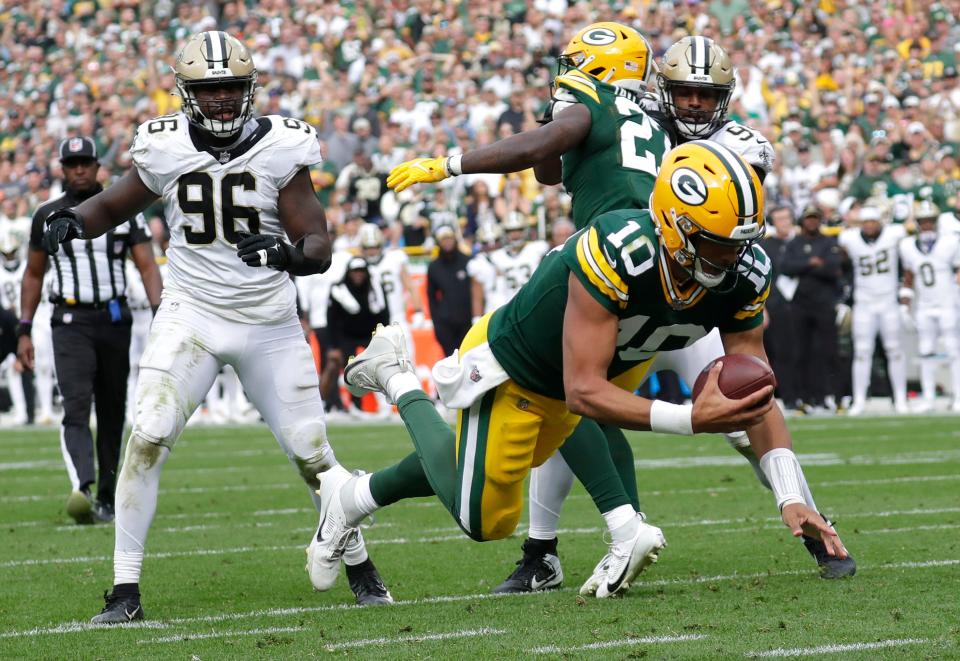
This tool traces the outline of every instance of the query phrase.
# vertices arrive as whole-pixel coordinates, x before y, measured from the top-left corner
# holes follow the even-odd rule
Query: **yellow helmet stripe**
[[[740,219],[737,223],[742,225],[745,218],[751,218],[758,212],[757,193],[753,185],[753,178],[741,158],[728,148],[718,143],[702,140],[697,143],[713,153],[721,162],[729,173],[737,194]]]
[[[604,275],[596,263],[588,243],[589,232],[583,235],[577,242],[577,255],[579,266],[590,282],[605,295],[622,307],[626,307],[626,295],[618,290]],[[590,232],[596,232],[592,228]]]

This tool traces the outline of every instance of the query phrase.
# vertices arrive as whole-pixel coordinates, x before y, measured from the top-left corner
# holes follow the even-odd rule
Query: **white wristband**
[[[805,504],[805,499],[803,493],[803,486],[806,482],[802,469],[793,451],[787,448],[774,448],[766,453],[760,460],[760,466],[768,480],[777,502],[778,509],[782,510],[785,505],[796,503]]]
[[[650,426],[652,431],[656,432],[683,435],[692,435],[692,404],[682,405],[673,404],[660,400],[654,400],[651,405],[650,412]]]
[[[912,300],[914,297],[914,292],[912,288],[906,287],[900,287],[898,294],[898,298],[903,299],[907,299]]]
[[[457,176],[462,174],[462,170],[461,163],[463,154],[456,154],[458,155],[451,156],[446,159],[445,166],[448,174],[452,176]]]

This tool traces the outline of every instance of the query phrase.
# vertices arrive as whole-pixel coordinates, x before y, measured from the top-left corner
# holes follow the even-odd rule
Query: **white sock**
[[[905,406],[907,401],[906,366],[905,355],[900,348],[887,351],[888,365],[888,371],[892,389],[893,399],[896,405],[901,406]]]
[[[356,525],[365,517],[378,510],[380,506],[373,497],[370,488],[370,482],[372,475],[368,473],[360,476],[356,480],[352,489],[347,488],[341,491],[341,501],[348,524],[352,526]]]
[[[114,584],[139,583],[147,535],[156,510],[161,469],[171,452],[168,448],[150,443],[133,432],[128,442],[128,447],[116,487],[116,504],[114,570]]]
[[[413,371],[402,371],[390,377],[385,385],[385,393],[392,404],[396,404],[400,397],[410,392],[422,389],[422,385],[419,379]]]
[[[53,418],[53,393],[52,395],[53,381],[52,374],[49,370],[38,368],[35,371],[35,382],[37,394],[37,398],[40,406],[40,419]]]
[[[865,356],[854,356],[852,375],[853,401],[854,405],[864,405],[866,402],[866,398],[870,380],[871,358],[873,357],[869,354]]]
[[[639,522],[639,518],[636,512],[631,505],[622,505],[602,514],[615,544],[631,538],[636,530],[635,525],[627,525]]]
[[[936,395],[936,390],[935,375],[937,364],[936,358],[930,357],[920,357],[920,363],[922,394],[924,400],[929,403],[933,403]],[[952,366],[953,371],[958,369]]]
[[[529,539],[550,540],[556,538],[559,519],[562,506],[572,487],[574,479],[574,474],[559,452],[555,452],[545,463],[532,469],[530,476],[529,493]]]

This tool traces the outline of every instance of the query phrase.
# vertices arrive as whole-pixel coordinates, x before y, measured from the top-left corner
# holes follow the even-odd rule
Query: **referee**
[[[50,260],[56,277],[50,300],[55,304],[51,320],[55,366],[64,409],[61,434],[61,448],[73,489],[67,501],[67,513],[78,523],[108,522],[113,520],[115,480],[119,461],[124,421],[132,318],[124,296],[126,285],[124,262],[129,252],[141,274],[151,306],[155,309],[160,303],[161,280],[143,218],[132,219],[94,240],[76,239],[66,243],[56,255],[48,256],[40,244],[48,215],[57,209],[75,206],[103,189],[97,181],[99,166],[95,143],[87,137],[64,139],[58,151],[64,174],[65,194],[38,207],[33,217],[27,266],[23,277],[17,353],[26,370],[34,367],[34,349],[30,334],[34,315],[40,301],[43,278]],[[97,428],[96,451],[99,478],[94,463],[94,444],[89,426],[91,398],[96,406]]]

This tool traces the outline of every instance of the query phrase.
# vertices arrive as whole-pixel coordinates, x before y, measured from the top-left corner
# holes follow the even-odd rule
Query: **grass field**
[[[369,547],[398,604],[390,608],[355,608],[344,576],[330,593],[313,593],[304,570],[304,548],[317,522],[306,492],[264,427],[189,428],[166,466],[141,586],[147,621],[122,629],[94,629],[85,623],[102,607],[101,593],[112,583],[113,528],[70,526],[62,508],[68,489],[55,431],[1,431],[0,444],[0,658],[54,659],[173,658],[298,658],[337,655],[359,658],[729,658],[806,655],[848,659],[960,659],[960,417],[793,420],[796,447],[820,507],[840,520],[839,529],[860,566],[855,579],[829,582],[819,579],[812,559],[779,523],[770,494],[759,487],[749,467],[716,436],[685,438],[633,434],[641,496],[650,521],[662,527],[669,543],[658,564],[642,576],[625,598],[607,601],[579,598],[575,591],[604,551],[599,517],[579,485],[565,507],[559,548],[567,578],[564,589],[547,594],[493,598],[487,593],[513,569],[526,523],[512,539],[483,545],[465,539],[435,499],[410,500],[383,511],[366,535]],[[331,439],[343,464],[369,470],[388,465],[412,447],[400,426],[331,427]]]

